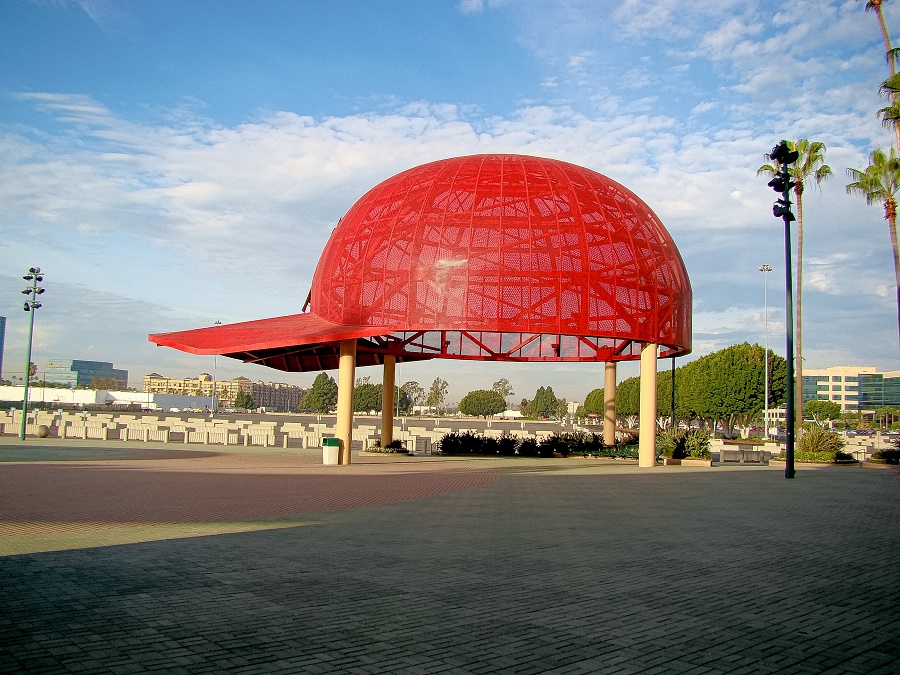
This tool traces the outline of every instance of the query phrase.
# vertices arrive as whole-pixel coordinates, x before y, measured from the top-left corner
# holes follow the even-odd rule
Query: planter
[[[662,457],[663,465],[669,466],[672,465],[682,465],[682,459],[676,459],[668,457]]]
[[[682,466],[707,467],[713,467],[712,459],[693,458],[689,457],[690,458],[684,458],[680,460]]]

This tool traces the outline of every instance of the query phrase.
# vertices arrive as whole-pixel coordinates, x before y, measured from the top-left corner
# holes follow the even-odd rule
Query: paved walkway
[[[323,467],[316,451],[235,448],[202,452],[124,443],[111,449],[80,441],[50,442],[1,439],[0,444],[0,672],[478,673],[717,672],[900,673],[900,589],[895,571],[900,545],[900,476],[895,469],[799,468],[796,480],[785,480],[777,467],[640,468],[604,460],[472,460],[360,457],[349,467]]]

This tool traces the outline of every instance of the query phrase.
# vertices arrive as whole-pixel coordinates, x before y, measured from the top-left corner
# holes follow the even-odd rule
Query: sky
[[[865,168],[871,150],[891,143],[875,112],[886,104],[877,89],[888,74],[876,18],[859,0],[618,0],[285,0],[269,3],[242,0],[6,0],[0,5],[0,286],[0,315],[8,317],[3,377],[24,369],[29,314],[22,310],[23,275],[33,265],[45,272],[43,307],[36,313],[32,359],[40,368],[51,359],[105,360],[128,370],[131,387],[150,371],[183,378],[201,373],[310,385],[316,373],[285,373],[220,357],[190,355],[149,343],[146,335],[301,312],[319,256],[337,220],[370,188],[400,171],[441,158],[480,153],[520,153],[566,160],[607,175],[635,192],[654,210],[677,243],[693,287],[693,353],[680,363],[746,340],[785,354],[785,228],[770,212],[775,194],[755,172],[780,138],[823,141],[833,177],[804,192],[803,359],[807,369],[849,364],[899,369],[897,304],[888,226],[881,207],[846,194],[847,167]],[[509,364],[437,360],[400,366],[399,382],[414,380],[427,389],[436,376],[448,381],[450,402],[505,377],[513,385],[515,401],[533,397],[538,386],[552,386],[557,397],[578,401],[603,383],[603,364]],[[900,31],[900,1],[884,6],[889,28]],[[356,376],[381,381],[380,368],[360,368]],[[619,379],[638,374],[637,364],[620,364]]]

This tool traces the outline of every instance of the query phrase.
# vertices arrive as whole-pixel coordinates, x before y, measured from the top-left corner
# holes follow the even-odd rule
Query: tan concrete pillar
[[[604,410],[603,437],[604,445],[609,446],[614,446],[616,439],[615,435],[616,425],[616,362],[605,362],[605,369],[604,396]]]
[[[393,421],[395,386],[395,371],[396,357],[392,355],[386,355],[383,366],[383,385],[382,418],[381,443],[384,448],[393,441]]]
[[[336,436],[341,442],[339,464],[351,464],[351,456],[355,377],[356,339],[341,340],[340,347],[336,430]]]
[[[644,343],[641,350],[640,369],[640,398],[639,431],[639,467],[654,467],[656,454],[657,380],[657,345],[653,343]]]

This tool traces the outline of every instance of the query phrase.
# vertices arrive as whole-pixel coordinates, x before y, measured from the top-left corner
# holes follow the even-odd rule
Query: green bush
[[[663,457],[675,459],[681,459],[687,457],[685,446],[685,434],[671,427],[657,436],[657,453]]]
[[[895,449],[891,450],[881,450],[876,452],[871,455],[871,459],[878,460],[888,464],[896,465],[900,463],[900,449]]]
[[[558,455],[566,456],[573,455],[635,459],[638,455],[637,435],[633,434],[632,442],[627,444],[605,445],[601,434],[585,432],[568,432],[555,434],[539,442],[533,438],[518,439],[512,436],[488,437],[468,431],[463,433],[453,432],[444,435],[439,444],[440,452],[446,455],[464,455],[542,457],[546,458]]]
[[[516,438],[506,435],[504,435],[498,439],[494,439],[497,441],[497,452],[502,456],[513,456],[515,455],[519,445]]]
[[[371,446],[367,449],[368,452],[387,453],[406,453],[407,451],[402,441],[396,439],[387,445],[385,446],[381,446],[380,438],[375,445]]]
[[[596,433],[582,432],[564,432],[552,436],[544,440],[539,447],[542,456],[552,456],[557,453],[563,456],[576,455],[586,456],[590,455],[597,456],[604,454],[604,444],[602,435]]]
[[[833,457],[844,448],[845,442],[842,436],[838,433],[826,430],[817,426],[803,432],[796,445],[795,460],[798,453],[809,453],[813,454],[828,453]]]
[[[811,463],[833,463],[839,461],[852,461],[854,458],[850,455],[841,451],[831,451],[827,450],[823,451],[809,451],[795,450],[794,457],[795,461]]]
[[[452,432],[443,436],[440,442],[440,450],[442,454],[453,455],[476,454],[482,454],[476,450],[483,449],[483,437],[470,432],[458,433],[460,432]]]
[[[703,429],[692,429],[687,432],[685,436],[685,450],[688,456],[706,459],[711,459],[710,438],[709,433]]]
[[[537,440],[534,438],[525,438],[519,443],[518,452],[519,456],[528,457],[539,457],[539,448]]]

